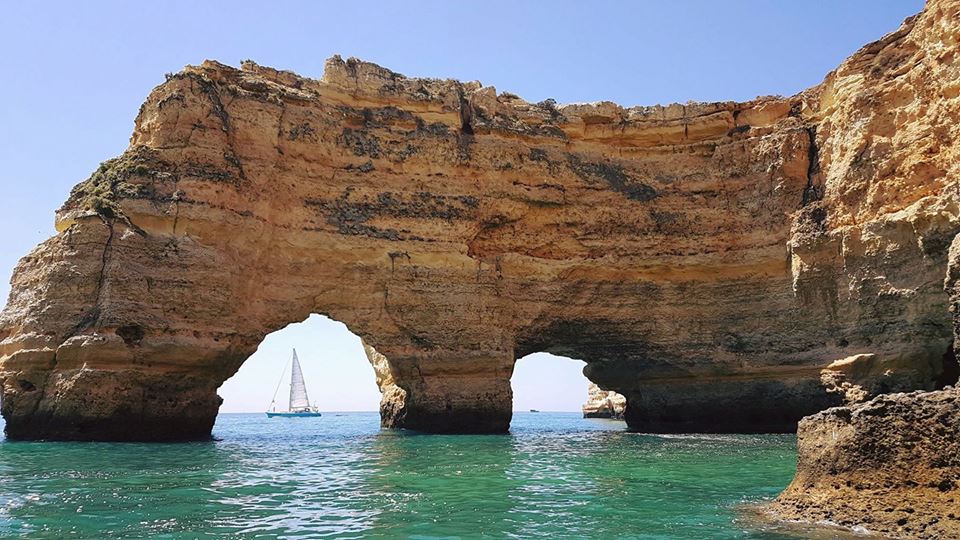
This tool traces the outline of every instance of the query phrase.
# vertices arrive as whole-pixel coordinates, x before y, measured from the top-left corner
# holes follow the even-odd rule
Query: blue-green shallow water
[[[510,435],[443,436],[379,430],[376,413],[329,413],[314,419],[268,419],[263,415],[221,415],[215,427],[216,442],[179,444],[44,443],[0,442],[0,537],[57,538],[552,538],[751,538],[755,539],[794,538],[783,531],[752,529],[738,514],[737,505],[773,498],[792,478],[795,460],[795,436],[656,436],[625,433],[621,422],[585,420],[572,413],[516,413]]]

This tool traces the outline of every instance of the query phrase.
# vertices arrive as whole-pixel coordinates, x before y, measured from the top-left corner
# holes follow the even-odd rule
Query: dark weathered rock
[[[814,522],[823,521],[899,538],[960,538],[960,388],[951,387],[940,391],[882,395],[867,402],[847,407],[832,408],[801,420],[798,434],[799,458],[797,474],[791,484],[771,507],[779,518]]]
[[[947,355],[944,360],[947,384],[957,375],[958,369],[957,357],[960,352],[960,233],[953,240],[949,253],[949,263],[944,285],[945,291],[950,297],[950,311],[953,315],[954,337],[954,345]]]

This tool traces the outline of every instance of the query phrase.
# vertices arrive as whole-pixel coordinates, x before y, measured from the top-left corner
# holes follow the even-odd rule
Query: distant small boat
[[[294,348],[291,364],[291,376],[288,411],[276,411],[276,397],[283,380],[283,374],[275,392],[270,408],[266,413],[268,418],[279,417],[319,417],[323,415],[314,407],[310,405],[300,364],[297,355],[296,351]]]
[[[529,412],[534,413],[539,413],[540,411],[536,409],[530,409]]]

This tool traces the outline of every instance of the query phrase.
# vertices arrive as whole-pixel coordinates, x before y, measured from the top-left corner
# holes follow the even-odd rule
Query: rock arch
[[[154,90],[140,111],[129,149],[76,187],[57,215],[58,235],[40,245],[18,265],[9,302],[0,319],[0,376],[8,435],[15,438],[188,439],[207,437],[219,403],[215,390],[253,350],[266,333],[317,312],[343,322],[364,341],[381,374],[383,424],[429,431],[500,432],[509,426],[510,375],[515,358],[539,350],[585,359],[589,379],[627,396],[630,427],[656,431],[766,431],[791,429],[800,417],[843,399],[821,382],[821,369],[855,356],[854,383],[882,377],[888,390],[934,387],[952,330],[942,286],[949,240],[958,231],[956,133],[959,124],[955,66],[931,51],[936,16],[924,26],[908,19],[903,28],[858,52],[818,86],[790,98],[626,108],[610,103],[559,106],[550,101],[533,104],[476,83],[407,78],[369,63],[333,57],[319,81],[245,62],[240,70],[212,62],[184,69]]]

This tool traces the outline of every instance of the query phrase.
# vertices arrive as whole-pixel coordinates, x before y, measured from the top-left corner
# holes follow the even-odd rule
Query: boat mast
[[[285,365],[275,390],[275,392],[271,401],[270,406],[268,409],[270,411],[276,411],[276,399],[281,385],[285,375],[286,369],[286,365]]]

